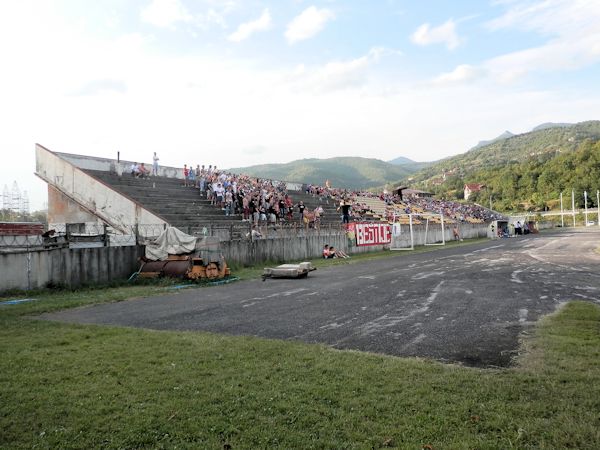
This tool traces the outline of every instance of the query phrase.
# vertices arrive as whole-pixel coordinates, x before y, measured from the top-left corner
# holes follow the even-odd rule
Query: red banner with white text
[[[391,231],[391,225],[386,223],[351,223],[347,225],[347,232],[354,233],[356,240],[356,245],[359,246],[382,245],[390,244],[392,236]]]

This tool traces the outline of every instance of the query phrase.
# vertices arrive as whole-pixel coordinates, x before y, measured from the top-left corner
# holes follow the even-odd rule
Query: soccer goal
[[[413,214],[394,214],[392,225],[392,238],[390,248],[390,250],[414,250]]]
[[[425,227],[425,246],[445,246],[445,227],[443,214],[424,213],[426,214],[420,214],[421,217],[426,220]]]

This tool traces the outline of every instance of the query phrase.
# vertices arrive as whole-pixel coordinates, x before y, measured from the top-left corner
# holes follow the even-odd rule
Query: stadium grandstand
[[[200,234],[209,226],[228,226],[242,222],[257,226],[296,226],[306,230],[341,224],[341,204],[351,205],[349,220],[356,222],[407,222],[409,213],[413,218],[413,225],[422,223],[421,213],[433,221],[439,220],[429,214],[443,215],[445,223],[482,223],[501,218],[500,214],[477,205],[436,199],[429,197],[370,192],[331,188],[327,183],[323,186],[263,179],[203,166],[175,168],[165,167],[151,171],[152,164],[147,166],[133,162],[53,152],[37,145],[37,174],[49,184],[49,223],[85,222],[98,219],[113,226],[122,223],[154,223],[171,225],[189,233]],[[128,217],[121,205],[118,214],[116,204],[125,201],[133,205],[134,217]],[[72,182],[67,183],[65,173],[74,173]],[[78,205],[66,205],[74,201]]]

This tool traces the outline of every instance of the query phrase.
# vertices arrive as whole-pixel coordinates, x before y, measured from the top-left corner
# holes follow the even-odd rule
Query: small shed
[[[508,220],[495,220],[489,224],[487,233],[487,237],[491,239],[496,239],[504,237],[509,237],[512,235],[511,228],[514,232],[514,228],[510,227]]]
[[[415,189],[411,189],[405,186],[400,186],[393,189],[392,193],[399,196],[402,201],[405,197],[424,198],[429,197],[433,197],[433,193]]]

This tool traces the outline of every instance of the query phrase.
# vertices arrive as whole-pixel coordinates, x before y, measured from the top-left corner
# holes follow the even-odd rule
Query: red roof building
[[[481,191],[485,186],[485,184],[476,183],[473,183],[469,184],[465,184],[464,189],[464,200],[468,200],[472,193]]]

